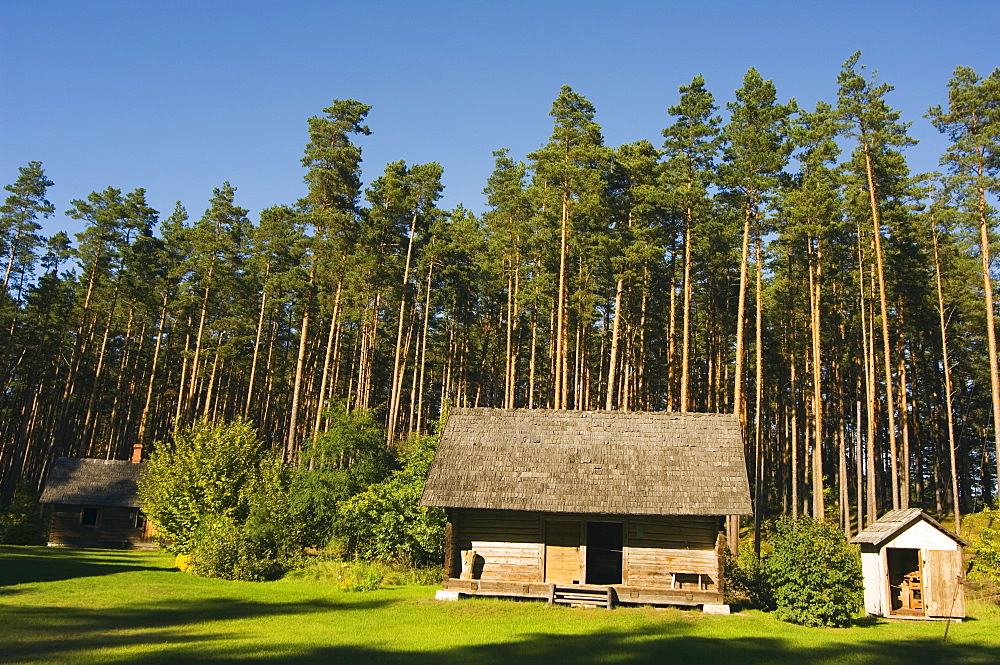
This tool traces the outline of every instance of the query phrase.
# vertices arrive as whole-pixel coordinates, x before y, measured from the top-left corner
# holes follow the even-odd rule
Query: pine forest
[[[595,108],[581,93],[564,85],[551,107],[552,134],[522,158],[500,148],[484,188],[488,210],[441,209],[442,166],[396,161],[363,187],[360,139],[369,133],[366,103],[338,99],[309,121],[303,157],[304,198],[267,208],[254,221],[239,204],[238,183],[216,183],[208,210],[153,210],[143,189],[84,192],[63,212],[45,199],[51,183],[39,161],[22,167],[0,208],[0,354],[5,372],[0,411],[0,466],[4,502],[20,487],[37,488],[57,456],[127,459],[135,443],[151,447],[199,419],[249,418],[275,452],[291,463],[336,410],[373,409],[385,427],[387,447],[430,429],[448,406],[737,413],[741,419],[757,519],[809,513],[855,532],[890,508],[919,507],[957,517],[995,501],[1000,445],[1000,375],[994,317],[997,270],[992,259],[1000,188],[1000,68],[985,76],[959,66],[927,116],[949,141],[937,173],[915,173],[907,166],[908,126],[890,103],[891,90],[854,55],[841,67],[836,98],[804,109],[753,68],[728,100],[717,98],[699,75],[682,88],[663,118],[663,135],[614,147],[605,145]],[[40,235],[42,219],[63,213],[83,224],[82,233]]]

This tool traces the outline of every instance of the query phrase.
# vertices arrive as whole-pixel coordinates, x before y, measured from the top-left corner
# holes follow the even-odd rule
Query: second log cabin
[[[588,598],[600,599],[593,604],[631,603],[685,605],[715,605],[723,603],[724,517],[750,513],[750,496],[739,423],[733,415],[659,412],[456,409],[449,416],[422,498],[422,505],[444,507],[448,512],[444,590],[455,594],[527,597],[585,604]]]
[[[39,502],[47,507],[49,526],[48,545],[93,548],[134,548],[151,549],[156,547],[152,527],[141,510],[137,486],[145,464],[140,461],[141,446],[134,446],[132,461],[61,457],[57,459],[47,479]]]

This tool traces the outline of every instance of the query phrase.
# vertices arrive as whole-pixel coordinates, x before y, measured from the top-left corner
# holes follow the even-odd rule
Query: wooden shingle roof
[[[620,515],[712,515],[749,514],[751,510],[748,483],[739,423],[734,415],[701,413],[475,409],[456,409],[450,414],[420,503],[431,506]]]
[[[849,541],[854,544],[868,544],[880,546],[922,519],[962,545],[969,545],[967,541],[945,527],[918,508],[908,508],[889,511],[876,521],[869,525]]]
[[[137,484],[141,472],[146,464],[127,461],[63,457],[56,460],[46,481],[44,490],[40,499],[40,503],[118,507],[139,507]]]

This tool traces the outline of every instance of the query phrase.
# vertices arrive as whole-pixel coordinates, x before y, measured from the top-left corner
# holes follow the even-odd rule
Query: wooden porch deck
[[[619,585],[610,585],[615,594],[614,604],[636,604],[690,606],[724,603],[723,594],[717,591],[689,589],[676,589]],[[549,600],[554,594],[556,584],[551,583],[480,580],[464,580],[456,578],[446,578],[443,583],[443,589],[465,595],[493,596]],[[605,590],[608,586],[574,585],[581,590]],[[559,584],[560,589],[572,585]]]

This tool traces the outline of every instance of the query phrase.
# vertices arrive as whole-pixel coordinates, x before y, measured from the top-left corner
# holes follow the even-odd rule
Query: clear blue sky
[[[444,166],[445,207],[462,202],[478,212],[486,205],[481,191],[492,168],[492,150],[506,146],[518,158],[542,144],[551,132],[550,106],[561,85],[568,84],[594,103],[609,146],[646,138],[658,145],[678,88],[700,72],[722,108],[751,65],[776,83],[780,96],[810,107],[819,99],[835,102],[836,76],[844,59],[860,48],[863,62],[896,88],[888,100],[913,124],[912,135],[922,142],[906,154],[914,170],[933,170],[945,142],[922,116],[929,105],[946,102],[946,84],[956,64],[971,66],[984,76],[1000,64],[1000,2],[853,2],[548,2],[325,1],[274,3],[233,2],[77,1],[0,0],[0,184],[10,184],[27,161],[40,159],[54,184],[49,198],[60,210],[45,229],[79,231],[78,223],[63,215],[71,200],[108,187],[147,189],[149,202],[166,215],[180,199],[194,219],[202,214],[213,189],[228,179],[237,189],[237,202],[256,216],[264,206],[293,202],[304,193],[300,160],[307,138],[305,121],[336,98],[352,98],[374,106],[367,121],[374,134],[363,139],[365,182],[378,176],[388,161],[439,162]]]

